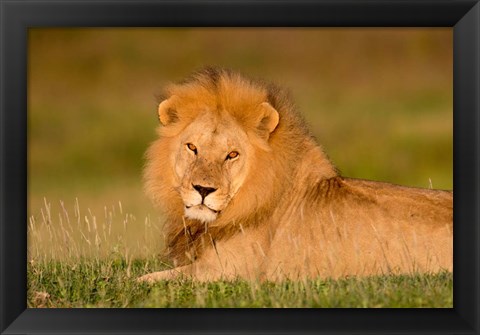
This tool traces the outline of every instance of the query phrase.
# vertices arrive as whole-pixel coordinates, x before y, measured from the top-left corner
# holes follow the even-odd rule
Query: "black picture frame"
[[[479,312],[480,277],[479,264],[479,208],[480,74],[480,5],[477,0],[345,0],[226,1],[206,0],[192,1],[110,0],[96,1],[0,0],[1,49],[0,114],[0,190],[0,334],[81,333],[358,333],[432,333],[478,334],[480,329]],[[74,26],[110,27],[127,26],[147,27],[210,26],[247,26],[264,27],[271,26],[304,27],[310,26],[351,27],[453,27],[454,41],[454,308],[448,309],[200,309],[26,309],[27,144],[27,31],[29,27],[70,27]]]

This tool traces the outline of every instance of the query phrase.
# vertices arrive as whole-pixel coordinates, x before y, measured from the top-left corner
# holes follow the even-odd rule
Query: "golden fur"
[[[195,73],[184,81],[167,87],[165,98],[159,105],[159,137],[148,150],[145,177],[146,192],[164,212],[167,218],[165,229],[168,255],[176,268],[146,275],[139,279],[149,281],[187,276],[199,280],[234,279],[273,280],[397,273],[430,272],[452,269],[452,224],[453,192],[403,187],[385,183],[345,178],[340,176],[314,139],[285,92],[273,85],[251,80],[231,71],[209,68]]]

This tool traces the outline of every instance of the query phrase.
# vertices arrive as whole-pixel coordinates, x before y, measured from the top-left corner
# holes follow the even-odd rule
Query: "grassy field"
[[[385,277],[281,284],[215,283],[204,285],[186,282],[160,283],[151,287],[138,284],[133,280],[137,275],[164,267],[159,256],[163,246],[162,218],[143,193],[141,176],[145,150],[154,137],[158,123],[155,98],[165,83],[181,79],[192,71],[206,65],[225,66],[288,87],[316,137],[343,175],[420,187],[453,189],[452,29],[275,29],[203,28],[67,29],[29,28],[28,89],[28,266],[29,280],[28,303],[30,307],[179,307],[183,306],[268,307],[292,306],[347,307],[452,307],[452,275],[447,274],[427,276]]]
[[[164,281],[151,285],[136,282],[135,278],[149,270],[158,269],[161,265],[156,258],[128,261],[123,258],[113,258],[109,260],[90,259],[78,261],[74,264],[54,261],[28,265],[29,290],[27,300],[28,307],[49,308],[95,307],[104,308],[136,307],[157,308],[197,308],[201,307],[214,308],[253,308],[260,307],[281,308],[285,307],[296,308],[316,307],[321,308],[383,308],[424,307],[451,308],[453,304],[452,286],[453,280],[451,272],[432,275],[392,276],[383,276],[359,279],[353,278],[338,280],[311,280],[299,282],[267,283],[253,283],[244,281],[200,283],[189,281]]]
[[[224,307],[228,308],[267,307],[343,307],[348,308],[399,307],[435,307],[440,308],[453,306],[453,277],[451,273],[427,274],[413,274],[406,276],[381,276],[365,278],[349,278],[341,280],[321,279],[296,282],[289,281],[281,283],[235,281],[227,282],[196,283],[189,280],[162,281],[152,285],[139,282],[135,279],[147,273],[164,269],[169,266],[152,246],[162,244],[158,239],[162,235],[159,226],[147,218],[142,225],[142,238],[137,238],[137,246],[133,248],[129,240],[133,229],[140,229],[133,215],[123,212],[122,203],[106,210],[104,217],[97,218],[88,210],[83,213],[77,200],[73,213],[69,213],[64,204],[58,205],[62,212],[53,212],[52,205],[45,200],[41,222],[31,219],[29,225],[29,248],[27,305],[32,308],[109,307]]]

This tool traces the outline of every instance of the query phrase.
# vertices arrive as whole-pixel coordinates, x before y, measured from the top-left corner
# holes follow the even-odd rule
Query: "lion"
[[[158,107],[159,126],[157,139],[147,150],[144,176],[146,193],[165,215],[166,254],[173,264],[173,268],[141,276],[139,280],[148,282],[181,278],[203,281],[244,279],[249,280],[272,281],[396,274],[428,273],[453,269],[453,193],[449,191],[405,187],[387,183],[342,177],[314,138],[286,91],[273,84],[250,79],[234,71],[216,68],[206,68],[195,73],[181,82],[169,85]]]

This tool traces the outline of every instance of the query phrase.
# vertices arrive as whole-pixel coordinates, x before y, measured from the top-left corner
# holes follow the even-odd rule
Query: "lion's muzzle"
[[[217,188],[204,186],[202,185],[191,183],[192,188],[185,193],[186,197],[183,198],[185,205],[185,215],[187,218],[199,220],[203,222],[210,222],[216,220],[217,216],[220,212],[219,205],[215,199],[216,195]]]

